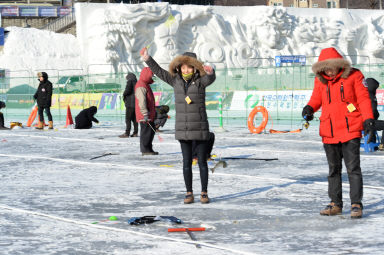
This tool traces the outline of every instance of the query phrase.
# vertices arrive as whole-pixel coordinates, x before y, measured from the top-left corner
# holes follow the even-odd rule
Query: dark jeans
[[[126,126],[126,134],[129,135],[131,130],[131,121],[133,124],[134,129],[133,134],[137,134],[138,132],[138,124],[136,121],[135,109],[131,107],[127,107],[126,110],[125,118]]]
[[[2,112],[0,112],[0,127],[4,127],[4,117]]]
[[[207,144],[206,146],[206,141],[179,140],[181,147],[183,159],[183,171],[184,179],[187,191],[188,192],[193,192],[192,185],[193,176],[192,171],[192,144],[195,143],[196,145],[195,150],[197,153],[198,163],[200,170],[201,188],[202,192],[207,192],[208,180],[208,168],[206,154]]]
[[[331,201],[341,207],[343,206],[342,195],[342,176],[341,172],[342,168],[342,160],[344,157],[344,162],[346,166],[349,180],[350,188],[350,196],[351,204],[358,204],[362,205],[363,187],[363,180],[360,165],[360,138],[356,138],[344,143],[332,144],[324,144],[324,147],[326,154],[329,166],[328,187],[328,193]]]
[[[154,137],[155,133],[153,129],[151,128],[154,128],[154,123],[152,122],[140,122],[140,150],[142,153],[147,152],[153,152],[152,144]]]
[[[2,112],[0,112],[0,127],[4,127],[4,116]]]
[[[48,120],[51,121],[53,120],[52,117],[50,110],[50,107],[38,107],[38,111],[39,117],[40,122],[44,122],[44,113],[43,115],[44,109],[48,117]]]

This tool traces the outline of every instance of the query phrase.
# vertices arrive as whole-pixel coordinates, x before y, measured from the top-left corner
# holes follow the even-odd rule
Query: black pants
[[[215,134],[213,132],[209,132],[209,140],[206,141],[206,157],[208,160],[211,156],[212,151],[215,140]],[[193,141],[192,144],[192,153],[193,158],[197,158],[196,141]]]
[[[0,127],[4,127],[4,117],[2,112],[0,112]]]
[[[332,202],[341,207],[343,206],[342,195],[342,176],[341,172],[342,168],[342,160],[344,157],[344,162],[346,166],[349,180],[350,188],[350,196],[351,204],[358,204],[362,205],[363,187],[363,180],[360,165],[360,138],[357,138],[344,143],[332,144],[324,144],[324,147],[326,154],[329,166],[328,187],[328,193],[330,198]]]
[[[134,129],[133,134],[137,134],[138,132],[138,124],[136,121],[135,109],[131,107],[126,107],[125,119],[126,125],[126,134],[129,135],[131,130],[131,121],[133,124]]]
[[[207,192],[208,180],[208,168],[206,154],[207,156],[206,150],[207,148],[206,141],[179,140],[181,147],[183,158],[183,171],[184,179],[187,191],[188,192],[193,192],[192,185],[193,176],[192,171],[192,144],[195,143],[196,145],[195,150],[197,153],[198,160],[198,164],[200,169],[201,189],[202,192]]]
[[[52,117],[50,110],[50,107],[38,107],[38,111],[39,117],[40,122],[44,122],[44,113],[43,115],[44,109],[48,117],[48,120],[51,121],[53,120]]]
[[[147,152],[153,152],[152,144],[154,137],[155,133],[153,129],[151,128],[154,128],[154,123],[152,122],[140,122],[140,150],[142,153]]]

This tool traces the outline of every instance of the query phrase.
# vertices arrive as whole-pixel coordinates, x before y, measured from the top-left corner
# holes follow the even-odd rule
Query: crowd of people
[[[315,112],[321,109],[319,136],[321,136],[329,168],[328,181],[328,192],[330,203],[319,214],[329,216],[342,214],[343,205],[342,190],[342,163],[343,159],[347,170],[350,186],[351,218],[362,218],[363,179],[360,164],[360,146],[362,133],[369,136],[369,142],[374,139],[377,130],[384,130],[384,121],[378,120],[379,114],[377,108],[376,90],[379,86],[378,82],[373,78],[366,79],[358,69],[352,68],[351,64],[334,48],[327,48],[322,50],[317,62],[312,67],[315,77],[313,93],[307,105],[303,108],[302,115],[307,122],[313,120]],[[186,192],[184,203],[189,204],[195,201],[192,185],[192,161],[197,158],[200,174],[201,187],[200,202],[204,204],[210,202],[208,195],[208,168],[207,161],[210,157],[215,138],[214,133],[210,132],[205,103],[206,88],[214,82],[216,78],[214,69],[208,65],[203,65],[194,53],[187,52],[174,58],[169,66],[169,70],[162,69],[149,54],[146,47],[139,52],[147,67],[142,68],[139,79],[131,72],[126,77],[127,82],[123,97],[126,109],[125,115],[126,129],[120,138],[137,137],[140,129],[140,150],[143,156],[158,155],[152,145],[155,133],[163,126],[168,118],[169,106],[156,106],[155,99],[151,86],[154,74],[173,88],[175,100],[175,139],[179,142],[183,159],[183,173]],[[34,97],[37,102],[40,121],[37,129],[44,129],[44,110],[48,118],[49,128],[53,129],[53,122],[50,110],[52,94],[52,84],[48,79],[47,73],[43,72],[37,74],[40,83]],[[76,117],[75,129],[87,129],[92,127],[92,122],[99,122],[94,116],[97,112],[96,105],[81,111]],[[0,129],[5,129],[3,115],[0,111]],[[0,101],[0,109],[6,107],[5,103]],[[383,137],[379,149],[384,150]]]

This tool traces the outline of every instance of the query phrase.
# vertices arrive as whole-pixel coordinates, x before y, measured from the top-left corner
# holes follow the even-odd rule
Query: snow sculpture
[[[139,49],[148,45],[150,54],[165,67],[177,55],[187,51],[194,51],[202,61],[214,63],[218,67],[239,67],[268,65],[273,64],[274,57],[278,55],[307,55],[309,65],[315,61],[321,49],[327,47],[336,47],[343,55],[348,55],[353,63],[366,63],[373,60],[384,62],[384,15],[377,11],[364,11],[354,10],[304,9],[269,7],[264,6],[242,7],[195,6],[191,5],[179,6],[166,3],[126,4],[79,4],[75,5],[78,15],[78,35],[86,65],[99,64],[111,64],[115,72],[140,69],[143,65],[139,55]]]

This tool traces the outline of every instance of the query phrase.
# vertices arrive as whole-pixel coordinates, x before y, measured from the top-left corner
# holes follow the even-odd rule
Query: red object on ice
[[[69,125],[73,125],[73,123],[74,125],[72,116],[69,104],[67,107],[67,112],[66,123],[65,127],[68,127]]]
[[[201,227],[203,228],[170,228],[169,227],[168,232],[186,232],[187,230],[190,231],[205,231],[205,228]]]

